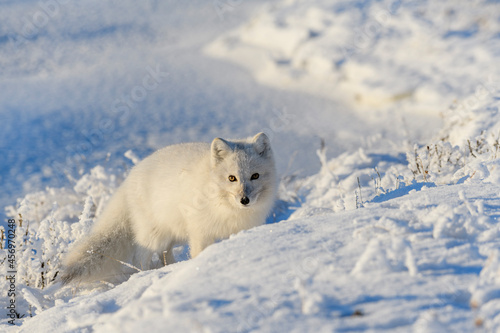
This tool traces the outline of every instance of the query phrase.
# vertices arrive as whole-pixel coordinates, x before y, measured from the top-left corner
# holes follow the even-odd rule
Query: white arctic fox
[[[211,143],[188,143],[169,146],[159,150],[135,166],[125,181],[116,192],[99,218],[90,235],[72,249],[66,258],[62,278],[64,284],[72,281],[87,282],[102,280],[113,281],[121,280],[126,267],[119,261],[130,262],[141,269],[150,269],[153,253],[158,253],[161,259],[165,258],[167,264],[174,262],[172,247],[179,243],[188,242],[192,259],[217,239],[225,238],[239,231],[263,224],[273,205],[276,191],[276,173],[273,155],[268,137],[263,132],[250,139],[230,141],[217,138]]]

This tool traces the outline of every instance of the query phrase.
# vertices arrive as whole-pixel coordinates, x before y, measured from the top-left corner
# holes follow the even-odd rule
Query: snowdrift
[[[294,219],[249,230],[208,248],[199,257],[156,270],[133,275],[129,281],[104,292],[96,292],[68,300],[58,300],[55,306],[26,321],[21,331],[54,331],[58,332],[89,329],[99,332],[150,330],[159,331],[167,328],[178,331],[242,332],[251,331],[348,331],[369,329],[382,332],[412,328],[420,332],[440,331],[472,331],[476,321],[490,319],[500,305],[496,296],[500,291],[500,286],[495,283],[495,273],[498,268],[498,227],[494,220],[500,201],[497,197],[499,186],[475,183],[423,189],[375,204],[366,204],[365,208],[333,214]]]
[[[81,331],[111,332],[160,331],[243,332],[256,331],[325,332],[366,331],[463,332],[500,330],[500,229],[498,222],[500,215],[500,116],[499,24],[498,3],[491,1],[429,2],[370,1],[359,3],[329,0],[309,2],[287,1],[265,6],[255,17],[204,45],[205,54],[242,65],[261,84],[342,101],[374,127],[381,126],[379,135],[365,138],[363,146],[329,158],[328,149],[335,149],[336,142],[324,141],[316,153],[320,168],[317,173],[307,177],[282,171],[279,199],[266,225],[242,232],[207,248],[199,257],[189,260],[185,246],[175,249],[176,264],[134,274],[121,285],[98,284],[90,286],[62,287],[58,281],[62,258],[74,241],[84,237],[137,158],[131,150],[125,154],[133,163],[96,165],[73,180],[74,184],[27,193],[5,212],[15,221],[16,263],[9,262],[9,226],[4,227],[0,260],[3,272],[16,268],[16,282],[0,279],[0,304],[10,304],[9,288],[15,284],[17,317],[13,328],[7,316],[0,319],[2,329],[25,332],[58,332]],[[423,136],[415,145],[414,133],[424,133],[441,111],[442,129],[432,137]],[[273,133],[289,152],[296,144],[279,138],[287,130],[300,139],[303,129],[288,128]],[[404,139],[397,140],[384,134],[397,124],[403,124]],[[361,136],[355,123],[344,129],[346,137]],[[336,119],[325,110],[318,122],[333,123]],[[240,10],[235,1],[225,17]],[[189,123],[189,115],[178,116],[181,124]],[[314,163],[304,155],[297,154],[302,163]],[[105,146],[96,153],[106,156]],[[410,114],[416,122],[405,123]]]

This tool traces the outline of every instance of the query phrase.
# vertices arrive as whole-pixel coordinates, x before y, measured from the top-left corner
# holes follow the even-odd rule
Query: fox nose
[[[240,201],[242,205],[246,205],[249,204],[250,201],[248,197],[244,196],[245,197],[242,197]]]

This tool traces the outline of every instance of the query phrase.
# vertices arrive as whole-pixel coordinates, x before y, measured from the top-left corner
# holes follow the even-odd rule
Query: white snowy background
[[[20,0],[0,2],[0,183],[1,227],[8,233],[7,218],[16,218],[16,307],[22,318],[10,325],[6,316],[10,283],[4,277],[8,269],[7,250],[1,249],[0,332],[133,332],[140,331],[211,332],[496,332],[500,330],[500,72],[500,2],[492,0],[454,1],[382,1],[298,0],[276,1],[225,0],[203,1],[97,1]],[[62,287],[57,279],[62,257],[72,243],[86,235],[111,195],[137,161],[164,145],[188,141],[211,141],[214,137],[243,138],[263,130],[271,137],[280,176],[279,199],[266,225],[240,233],[211,246],[191,261],[183,247],[175,248],[178,263],[154,270],[139,272],[120,285]]]

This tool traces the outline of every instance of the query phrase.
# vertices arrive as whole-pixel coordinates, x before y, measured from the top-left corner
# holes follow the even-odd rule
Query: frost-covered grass
[[[16,207],[7,207],[9,217],[16,220],[15,237],[12,241],[15,246],[16,289],[20,292],[17,297],[18,312],[32,315],[39,312],[45,308],[53,306],[58,294],[54,293],[59,287],[49,288],[58,282],[57,277],[62,267],[62,260],[71,244],[89,234],[95,219],[124,176],[107,171],[102,166],[97,166],[79,179],[73,188],[48,188],[44,191],[29,194],[19,201]],[[3,271],[10,271],[8,267],[11,263],[8,258],[7,238],[2,243],[1,257],[0,264]],[[7,297],[9,284],[2,283],[2,301],[8,301]]]

